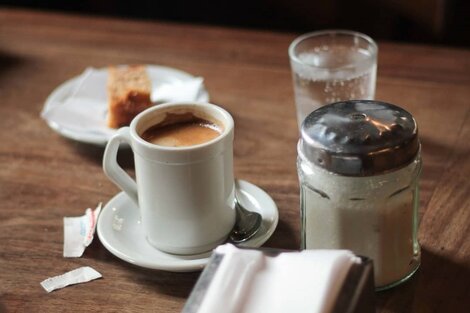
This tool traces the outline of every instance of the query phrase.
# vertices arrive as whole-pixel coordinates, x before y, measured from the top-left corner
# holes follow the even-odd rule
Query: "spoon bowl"
[[[235,198],[236,220],[235,225],[229,237],[233,243],[241,243],[246,241],[253,237],[257,233],[261,226],[262,218],[260,214],[256,212],[250,211],[243,207],[236,195],[235,194]]]

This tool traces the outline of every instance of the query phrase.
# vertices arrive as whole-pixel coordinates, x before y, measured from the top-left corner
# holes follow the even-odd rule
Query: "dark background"
[[[0,0],[0,4],[6,7],[25,7],[34,9],[73,12],[88,14],[144,19],[220,25],[302,33],[315,30],[330,28],[344,28],[363,32],[376,39],[466,47],[470,47],[470,1],[466,0],[252,0],[212,1],[168,0],[164,1],[156,0],[104,0],[100,1],[82,0],[55,0],[51,1],[17,0]]]

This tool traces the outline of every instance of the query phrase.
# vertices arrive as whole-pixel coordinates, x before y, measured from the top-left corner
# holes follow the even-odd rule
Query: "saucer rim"
[[[174,272],[188,272],[201,271],[208,262],[212,253],[212,251],[191,255],[174,255],[158,250],[158,254],[169,255],[180,258],[179,260],[161,260],[152,262],[145,260],[137,260],[124,253],[108,242],[106,235],[103,235],[104,230],[103,228],[112,226],[105,226],[105,222],[102,217],[109,211],[114,209],[114,202],[119,201],[123,201],[121,198],[128,198],[124,201],[130,201],[125,192],[121,191],[111,198],[104,206],[98,219],[97,226],[97,234],[102,245],[112,254],[121,260],[139,267],[156,270],[160,270]],[[249,194],[260,194],[271,203],[262,209],[268,210],[267,207],[270,207],[267,215],[265,212],[266,221],[269,225],[268,229],[260,236],[255,235],[251,240],[235,245],[240,247],[255,248],[262,246],[265,242],[269,240],[276,229],[279,221],[279,211],[277,205],[268,193],[256,185],[245,180],[237,179],[236,183],[239,188],[239,192],[247,192],[248,188],[256,191]]]

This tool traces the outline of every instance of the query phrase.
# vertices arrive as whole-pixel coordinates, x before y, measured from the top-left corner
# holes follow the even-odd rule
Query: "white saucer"
[[[46,121],[50,128],[65,137],[76,141],[98,145],[105,146],[110,137],[116,132],[116,129],[109,128],[109,132],[104,133],[100,132],[94,132],[88,131],[86,127],[82,130],[78,130],[64,127],[53,121]],[[146,69],[153,86],[157,87],[164,84],[179,81],[185,81],[195,78],[190,74],[180,70],[168,67],[153,65],[146,65]],[[43,112],[62,103],[71,96],[80,80],[81,76],[76,76],[66,81],[53,90],[46,100],[44,105]],[[209,102],[209,95],[206,89],[204,88],[195,101],[205,102]],[[96,69],[97,73],[104,73],[102,83],[104,91],[106,87],[107,68]],[[105,116],[103,116],[103,126],[105,123]]]
[[[107,250],[122,260],[141,267],[176,272],[185,272],[202,270],[209,260],[211,252],[195,255],[184,256],[165,253],[151,246],[147,241],[141,225],[138,209],[124,192],[120,192],[108,202],[102,210],[98,220],[97,230],[100,240]],[[237,184],[239,200],[247,209],[260,213],[263,218],[261,227],[257,234],[249,240],[237,245],[243,247],[259,247],[268,240],[275,230],[278,223],[278,209],[272,198],[263,190],[247,181],[237,180]]]

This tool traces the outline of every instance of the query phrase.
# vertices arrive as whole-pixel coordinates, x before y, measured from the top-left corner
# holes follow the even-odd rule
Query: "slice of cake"
[[[150,95],[151,91],[151,83],[144,65],[134,65],[136,66],[116,67],[110,67],[109,70],[107,87],[108,97],[108,112],[107,125],[111,128],[117,128],[129,125],[133,118],[139,113],[147,108],[151,105]]]

